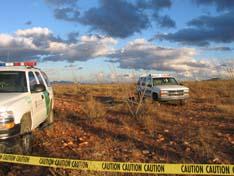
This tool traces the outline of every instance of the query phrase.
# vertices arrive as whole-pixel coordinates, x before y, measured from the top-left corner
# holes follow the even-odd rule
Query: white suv
[[[36,128],[41,124],[45,122],[49,124],[53,122],[53,93],[52,88],[48,79],[45,73],[39,69],[32,67],[37,64],[34,62],[18,62],[16,63],[0,63],[0,152],[7,152],[7,149],[11,148],[16,147],[17,152],[24,153],[29,153],[31,149],[31,131]],[[12,142],[16,143],[18,145],[13,145]],[[9,151],[15,151],[16,150],[12,149]]]
[[[139,78],[137,85],[137,94],[150,97],[154,100],[159,101],[169,101],[173,100],[180,101],[181,104],[184,104],[185,100],[189,97],[189,88],[185,87],[186,86],[179,85],[175,78],[167,74],[151,74],[147,75],[144,75]]]

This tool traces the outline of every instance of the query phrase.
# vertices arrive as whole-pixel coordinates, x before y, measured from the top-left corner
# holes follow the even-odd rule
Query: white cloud
[[[31,37],[40,36],[47,36],[52,35],[52,32],[47,28],[37,27],[33,27],[33,28],[22,30],[18,30],[15,32],[16,36],[28,37],[33,36]]]
[[[27,48],[35,48],[35,45],[33,44],[31,39],[21,37],[17,37],[6,34],[0,34],[0,47],[2,48],[6,47],[7,49],[7,47],[12,48],[20,48],[18,47]]]
[[[113,46],[117,43],[117,41],[110,37],[98,36],[93,35],[89,36],[81,36],[80,40],[76,43],[69,44],[67,43],[55,42],[51,42],[48,49],[50,51],[57,54],[61,54],[61,56],[56,59],[63,60],[74,61],[78,60],[82,60],[84,61],[93,58],[104,56],[111,54],[114,50]],[[48,59],[53,60],[54,57]]]
[[[109,57],[113,58],[109,61],[119,63],[121,68],[143,69],[148,70],[163,71],[174,72],[178,74],[182,74],[187,76],[191,76],[194,74],[200,74],[200,72],[207,72],[215,66],[212,63],[206,60],[196,60],[195,58],[197,51],[193,48],[172,48],[160,47],[154,44],[143,39],[137,39],[130,42],[123,48],[117,51]]]
[[[83,35],[73,42],[69,42],[56,36],[47,28],[36,27],[31,29],[19,30],[12,34],[0,33],[0,61],[8,60],[8,56],[12,61],[21,60],[27,60],[43,58],[44,60],[59,61],[65,60],[70,62],[77,61],[84,61],[101,57],[105,57],[109,58],[109,61],[119,63],[120,68],[140,69],[149,70],[173,72],[181,76],[190,77],[194,77],[194,75],[203,76],[224,74],[228,71],[224,71],[224,64],[233,65],[233,62],[214,63],[211,59],[195,59],[198,51],[193,48],[171,48],[161,47],[154,44],[143,39],[138,39],[131,41],[124,47],[119,49],[114,49],[118,41],[111,37],[96,35]],[[110,74],[108,77],[115,79],[119,77],[126,79],[131,76],[124,75],[124,76]]]
[[[2,61],[10,55],[12,60],[24,60],[37,59],[42,56],[46,60],[50,60],[54,61],[65,60],[72,62],[73,61],[84,61],[98,57],[105,56],[111,54],[114,50],[113,46],[116,45],[117,41],[110,37],[101,36],[93,35],[86,36],[81,36],[80,39],[72,43],[55,36],[48,28],[34,27],[34,28],[22,30],[18,30],[13,34],[0,34],[0,57]]]

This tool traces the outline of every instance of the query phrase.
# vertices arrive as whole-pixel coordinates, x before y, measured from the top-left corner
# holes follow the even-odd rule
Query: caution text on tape
[[[229,165],[225,164],[175,164],[153,163],[140,163],[118,162],[95,161],[81,160],[68,159],[54,158],[47,157],[29,156],[22,155],[6,154],[0,153],[0,162],[16,163],[21,164],[31,165],[38,166],[52,167],[69,169],[84,170],[96,171],[113,172],[138,173],[164,174],[193,174],[200,175],[198,174],[205,175],[234,175],[234,165],[230,164]]]

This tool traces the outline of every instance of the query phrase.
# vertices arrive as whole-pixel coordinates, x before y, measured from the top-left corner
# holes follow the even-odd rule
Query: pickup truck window
[[[177,80],[176,82],[175,78],[153,78],[153,83],[154,87],[156,85],[178,85]]]
[[[51,85],[47,76],[44,72],[41,72],[44,79],[48,87],[51,87]]]
[[[19,71],[0,71],[0,92],[3,93],[7,92],[8,93],[25,92],[27,92],[27,86],[25,72]]]
[[[148,77],[147,76],[146,83],[147,86],[151,84],[151,79],[152,78]]]
[[[35,72],[40,84],[43,84],[45,87],[45,85],[41,76],[39,72]]]
[[[30,89],[32,91],[34,87],[37,83],[37,81],[33,73],[34,72],[29,72],[28,77],[29,75],[29,79]]]
[[[142,81],[142,86],[143,86],[147,85],[145,84],[146,80],[146,77],[144,77]]]

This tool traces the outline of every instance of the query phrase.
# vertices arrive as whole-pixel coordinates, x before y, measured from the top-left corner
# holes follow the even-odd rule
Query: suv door
[[[46,115],[49,116],[50,111],[51,113],[52,103],[51,105],[53,96],[52,88],[47,77],[44,72],[41,72],[41,73],[38,71],[35,72],[35,73],[39,82],[41,83],[39,84],[43,84],[46,88],[46,90],[47,91],[43,92],[45,98],[46,110]],[[41,76],[44,75],[44,77]],[[43,73],[45,74],[42,74]]]
[[[39,83],[36,78],[33,72],[31,70],[29,73],[28,71],[28,76],[30,89],[32,100],[32,114],[33,128],[35,128],[43,122],[44,122],[47,116],[46,115],[46,111],[45,98],[43,94],[43,92],[33,92],[33,88],[36,84],[40,84]]]
[[[140,88],[142,93],[145,94],[146,84],[146,77],[144,77],[141,79],[140,86],[141,84]]]
[[[41,71],[41,74],[46,84],[47,90],[48,91],[50,95],[50,99],[53,99],[53,90],[50,82],[46,74],[44,73],[46,72]]]
[[[47,89],[49,97],[49,111],[51,111],[53,109],[54,105],[54,100],[53,102],[54,96],[52,86],[46,74],[44,73],[46,72],[41,71],[42,78],[43,78],[46,84]]]
[[[152,84],[151,77],[147,77],[146,80],[146,84],[145,82],[146,86],[145,84],[146,91],[145,92],[146,96],[151,96],[152,88]]]

